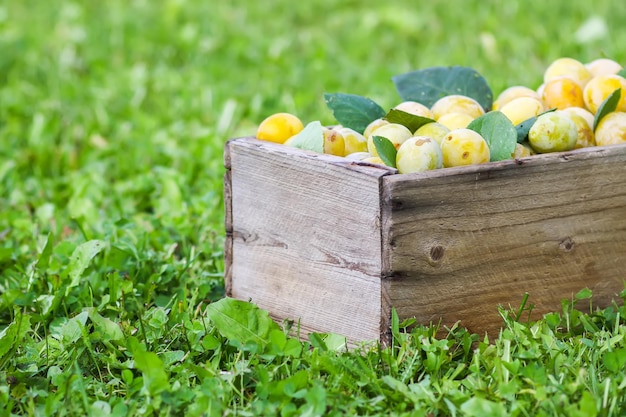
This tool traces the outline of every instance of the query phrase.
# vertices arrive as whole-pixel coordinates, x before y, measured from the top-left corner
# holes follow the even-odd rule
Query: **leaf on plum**
[[[397,150],[393,144],[390,140],[384,137],[380,136],[373,136],[372,139],[379,156],[386,165],[391,167],[396,168],[396,160]]]
[[[474,99],[482,106],[485,111],[490,111],[493,101],[493,93],[484,77],[472,68],[460,66],[449,66],[445,67],[433,67],[414,71],[391,77],[401,98],[406,101],[416,101],[430,107],[440,98],[449,95],[463,95]]]
[[[323,133],[323,128],[320,121],[312,121],[306,125],[302,131],[293,136],[284,143],[286,145],[305,150],[307,150],[319,153],[323,153],[323,144],[324,140]]]
[[[384,116],[385,112],[383,108],[371,99],[353,94],[339,93],[325,93],[324,96],[327,107],[332,111],[334,117],[342,126],[350,128],[362,134],[369,123]]]
[[[595,131],[600,121],[608,114],[612,112],[616,109],[620,99],[621,95],[621,88],[618,88],[608,97],[600,104],[594,118],[593,131]]]
[[[391,109],[384,117],[388,122],[400,124],[408,128],[411,132],[415,132],[419,128],[424,125],[430,123],[435,122],[435,120],[425,117],[416,115],[396,109]]]
[[[556,110],[556,108],[546,111],[536,116],[530,118],[523,121],[517,125],[515,127],[517,134],[517,142],[522,143],[528,140],[528,135],[530,130],[532,126],[540,115],[547,113],[552,112]]]
[[[477,132],[486,140],[490,150],[490,161],[498,161],[510,159],[513,152],[514,152],[517,141],[517,131],[509,119],[504,114],[499,111],[491,111],[473,120],[468,126],[468,128]]]

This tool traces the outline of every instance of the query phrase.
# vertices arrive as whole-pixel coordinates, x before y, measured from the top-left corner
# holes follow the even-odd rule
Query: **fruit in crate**
[[[523,96],[525,97],[519,97],[512,100],[503,106],[500,110],[514,125],[516,125],[524,121],[540,114],[546,110],[542,101],[533,97]]]
[[[373,138],[377,136],[383,137],[389,140],[397,150],[403,142],[413,135],[411,131],[406,127],[400,124],[394,123],[389,123],[378,128],[371,134],[368,140],[368,151],[373,156],[379,156],[376,148],[374,144]]]
[[[537,153],[560,152],[600,145],[626,143],[626,72],[620,64],[608,58],[600,58],[586,63],[570,57],[562,57],[551,62],[540,76],[541,84],[538,88],[517,84],[504,88],[494,101],[492,91],[479,73],[468,67],[432,67],[399,75],[392,78],[401,100],[387,111],[371,99],[351,94],[337,93],[323,95],[337,123],[325,128],[318,120],[304,126],[298,116],[283,112],[269,116],[259,124],[256,138],[306,150],[338,156],[359,163],[386,165],[397,169],[399,173],[412,173],[448,167],[485,163],[532,156]]]
[[[396,161],[396,166],[400,174],[405,173],[422,172],[435,169],[442,168],[443,164],[443,157],[440,145],[432,138],[425,136],[413,136],[402,143],[397,152]]]
[[[431,108],[434,118],[437,122],[443,116],[452,113],[459,113],[467,115],[474,119],[484,114],[485,111],[481,105],[474,99],[464,95],[452,94],[442,97],[436,101]]]
[[[282,144],[296,134],[303,130],[304,128],[303,122],[296,116],[290,113],[280,112],[269,116],[261,122],[257,129],[256,137],[259,139]]]
[[[569,107],[584,107],[583,90],[580,84],[573,79],[566,76],[562,77],[554,78],[544,84],[544,87],[542,93],[542,99],[546,108],[551,109],[551,108],[562,109]]]
[[[581,86],[581,88],[584,88],[588,81],[593,77],[589,69],[579,60],[569,57],[562,57],[553,61],[545,70],[543,80],[546,84],[552,80],[563,77],[567,77],[573,80]]]
[[[488,144],[480,134],[470,129],[463,128],[459,129],[451,130],[443,139],[441,147],[444,167],[451,167],[484,163],[490,161],[490,152]]]
[[[537,91],[526,86],[519,85],[515,85],[507,88],[501,92],[498,96],[496,100],[493,104],[492,110],[499,110],[508,103],[513,100],[522,97],[528,97],[536,99],[541,101],[541,96],[537,92]]]
[[[414,132],[414,136],[426,136],[434,139],[440,146],[443,139],[447,133],[449,133],[450,129],[442,124],[437,122],[431,122],[423,125]]]
[[[575,123],[571,120],[569,116],[560,112],[551,112],[540,115],[530,129],[528,136],[529,143],[534,150],[539,153],[566,151],[574,149],[578,136],[578,131]]]
[[[626,143],[626,112],[612,112],[605,116],[599,123],[595,132],[595,139],[598,146],[612,145],[617,144],[622,144]]]
[[[595,114],[600,106],[615,90],[620,89],[624,92],[617,105],[616,111],[626,111],[626,78],[615,74],[606,74],[593,77],[585,87],[583,91],[584,104],[589,111]]]
[[[618,74],[623,68],[620,64],[613,60],[608,58],[599,58],[590,62],[585,65],[588,70],[589,70],[593,77],[600,75],[614,74]]]

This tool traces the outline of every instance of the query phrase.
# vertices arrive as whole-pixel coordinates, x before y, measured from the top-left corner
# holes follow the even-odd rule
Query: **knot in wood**
[[[437,262],[443,258],[445,251],[444,247],[440,246],[441,245],[437,245],[430,248],[430,257],[431,261],[436,262]]]
[[[575,243],[570,237],[567,237],[561,241],[559,245],[560,249],[566,252],[569,252],[574,249]]]

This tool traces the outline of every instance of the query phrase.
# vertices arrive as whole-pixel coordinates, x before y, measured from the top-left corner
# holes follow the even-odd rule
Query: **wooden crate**
[[[318,154],[248,138],[230,139],[225,148],[226,269],[225,278],[227,296],[254,302],[278,321],[290,319],[300,323],[302,332],[335,332],[346,336],[351,343],[375,340],[388,341],[392,308],[396,309],[401,319],[415,317],[419,323],[439,322],[450,327],[456,322],[475,333],[496,335],[502,324],[497,306],[518,307],[528,292],[534,318],[560,309],[561,301],[586,288],[593,290],[593,306],[607,306],[623,290],[626,276],[626,146],[597,147],[466,167],[440,169],[419,174],[397,175],[394,169],[349,161],[344,158]]]

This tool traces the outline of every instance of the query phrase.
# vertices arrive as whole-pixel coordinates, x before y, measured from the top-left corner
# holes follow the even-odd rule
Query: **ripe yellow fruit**
[[[596,146],[602,146],[626,143],[626,112],[613,112],[606,115],[605,117],[601,119],[596,129],[595,134]]]
[[[434,139],[440,146],[443,139],[447,133],[449,133],[450,129],[442,124],[438,122],[432,122],[423,125],[414,132],[414,136],[426,136]]]
[[[546,82],[542,92],[542,99],[546,108],[550,109],[554,108],[559,109],[563,109],[569,107],[580,107],[584,106],[583,94],[583,90],[578,82],[568,77],[559,77]]]
[[[595,114],[602,103],[605,100],[617,89],[621,87],[621,96],[615,111],[626,111],[626,79],[621,76],[613,74],[608,74],[606,75],[600,75],[592,78],[583,90],[583,96],[585,105],[588,110]]]
[[[367,147],[369,153],[373,156],[379,156],[374,143],[373,138],[376,136],[381,136],[389,140],[398,149],[401,144],[410,137],[413,136],[412,132],[406,127],[400,124],[394,123],[388,123],[374,130],[368,139]]]
[[[536,116],[545,111],[544,105],[542,101],[536,98],[530,97],[521,97],[514,99],[501,108],[500,111],[511,121],[514,126],[526,120]]]
[[[276,113],[269,116],[259,124],[256,135],[257,139],[273,142],[281,144],[304,129],[304,126],[301,120],[295,115],[288,113]]]
[[[359,161],[365,160],[364,159],[372,157],[370,153],[365,151],[366,152],[356,152],[345,155],[347,156],[344,157],[350,160]]]
[[[344,138],[340,131],[330,128],[325,127],[323,130],[324,141],[323,144],[323,152],[326,154],[330,154],[338,156],[345,156],[345,143]]]
[[[583,107],[570,107],[566,108],[561,110],[561,111],[567,114],[574,114],[580,116],[586,120],[587,124],[591,127],[593,127],[594,123],[594,115],[588,110]]]
[[[422,136],[415,136],[406,140],[399,148],[396,157],[396,166],[399,173],[403,173],[422,172],[435,169],[442,168],[443,164],[443,157],[441,148],[437,142],[430,137]]]
[[[386,166],[386,165],[382,159],[378,156],[370,156],[370,157],[362,159],[362,162],[373,164]]]
[[[432,119],[434,118],[433,112],[426,106],[418,102],[414,101],[405,101],[394,107],[397,110],[399,110],[415,115]]]
[[[484,114],[485,112],[481,105],[475,99],[462,95],[449,95],[440,98],[432,105],[431,110],[436,121],[438,121],[443,115],[451,113],[463,113],[469,115],[474,119]]]
[[[466,113],[456,112],[452,112],[443,115],[439,118],[437,122],[450,130],[467,127],[475,118]]]
[[[580,115],[573,112],[566,112],[564,108],[564,110],[558,110],[566,115],[575,123],[578,132],[577,137],[576,143],[574,149],[586,147],[595,146],[595,136],[592,128],[593,124],[590,125],[584,117]]]
[[[583,88],[592,77],[591,73],[583,63],[573,58],[567,57],[563,57],[555,60],[547,67],[544,73],[544,84],[554,79],[564,76],[571,78],[579,84]]]
[[[365,137],[368,141],[371,136],[373,131],[382,126],[391,123],[386,120],[387,119],[380,118],[374,120],[368,124],[363,133],[364,138]]]
[[[350,128],[346,127],[342,127],[336,130],[343,136],[345,149],[345,155],[346,155],[358,152],[367,152],[367,139],[362,135],[356,131]]]
[[[515,149],[511,156],[513,159],[531,156],[533,153],[530,147],[525,146],[520,143],[516,143]]]
[[[522,97],[529,97],[541,100],[540,94],[536,91],[528,87],[520,85],[516,85],[507,88],[500,93],[497,98],[494,102],[492,106],[492,110],[499,110],[505,105],[511,101],[517,98]]]
[[[561,112],[550,112],[540,115],[529,130],[528,139],[531,146],[536,152],[541,153],[565,151],[574,149],[578,136],[578,131],[574,122],[565,114]]]
[[[592,75],[593,76],[612,74],[616,74],[623,69],[622,65],[611,59],[605,58],[600,58],[590,62],[585,65]]]
[[[460,166],[484,163],[490,161],[490,151],[486,140],[478,133],[469,129],[463,128],[451,130],[444,138],[441,147],[443,158],[443,167],[449,167]]]

